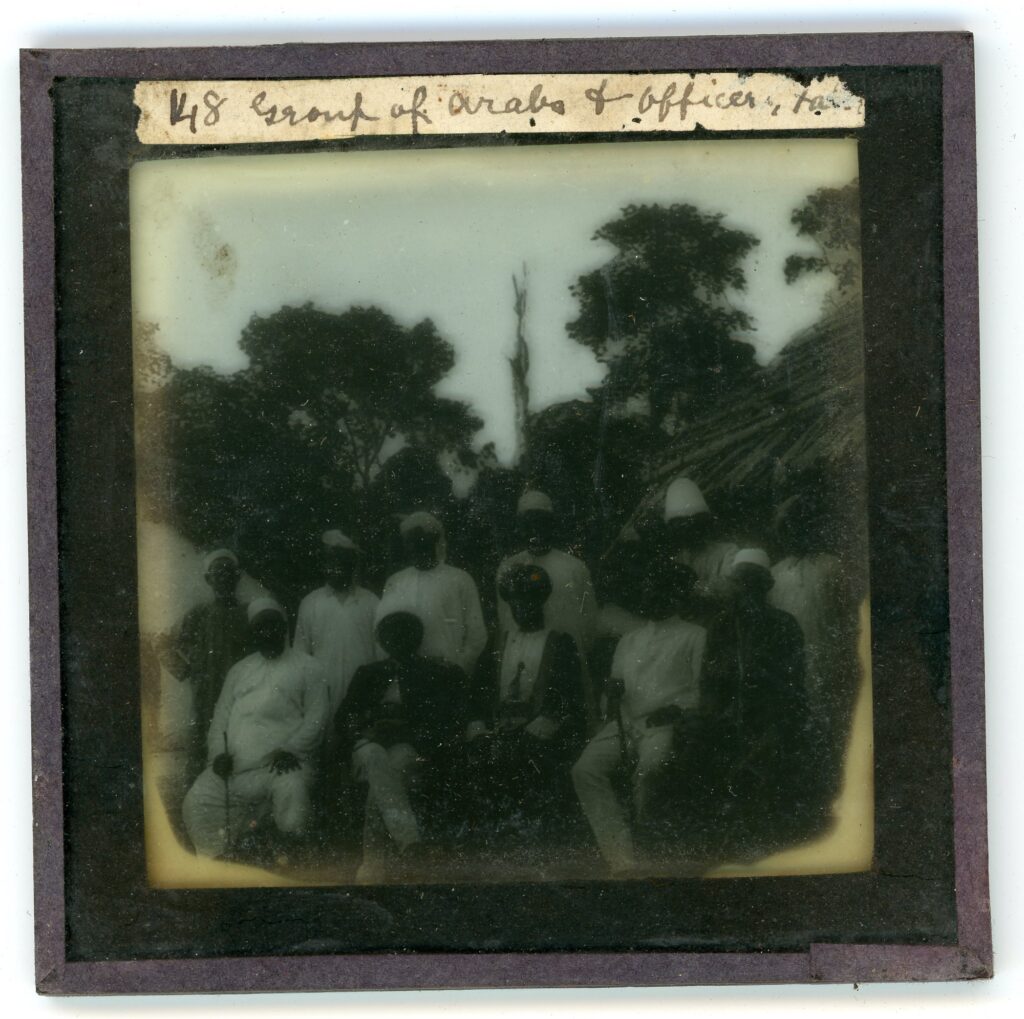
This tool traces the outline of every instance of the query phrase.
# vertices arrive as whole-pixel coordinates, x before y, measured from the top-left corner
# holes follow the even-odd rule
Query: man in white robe
[[[666,537],[675,554],[675,560],[693,569],[697,576],[696,594],[703,604],[706,616],[728,603],[731,593],[730,577],[733,561],[739,547],[735,544],[715,537],[715,522],[700,487],[688,477],[678,477],[671,482],[666,492],[664,514]]]
[[[519,500],[517,506],[517,528],[525,548],[503,560],[497,572],[498,582],[506,569],[514,564],[536,565],[541,567],[551,580],[552,592],[545,606],[544,628],[572,634],[582,652],[587,652],[594,636],[598,611],[598,605],[589,569],[584,562],[567,552],[552,546],[556,522],[552,501],[546,494],[538,491],[528,491]],[[500,631],[507,632],[514,627],[507,603],[498,598]]]
[[[322,537],[322,556],[324,585],[308,594],[300,604],[295,632],[294,647],[314,657],[322,666],[330,697],[330,716],[332,720],[345,696],[352,677],[358,668],[376,660],[378,655],[374,632],[374,619],[379,600],[373,593],[357,584],[356,573],[359,550],[352,540],[337,530],[327,530]]]
[[[214,857],[230,854],[242,832],[251,830],[270,818],[285,843],[302,834],[310,821],[310,788],[313,776],[312,762],[323,738],[329,710],[329,698],[320,665],[307,654],[287,647],[287,622],[283,608],[270,598],[257,598],[247,608],[255,651],[230,669],[214,711],[208,737],[208,765],[189,790],[183,805],[184,823],[198,855]]]
[[[478,590],[469,574],[444,562],[444,532],[440,521],[430,513],[416,512],[405,518],[400,527],[405,552],[412,565],[395,573],[387,580],[375,617],[377,622],[392,613],[403,611],[416,615],[423,624],[424,634],[418,653],[423,656],[439,658],[462,669],[469,676],[486,644],[487,636]]]

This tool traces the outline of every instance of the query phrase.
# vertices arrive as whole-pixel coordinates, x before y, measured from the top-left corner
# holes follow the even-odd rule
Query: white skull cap
[[[230,560],[237,568],[239,564],[236,555],[230,550],[226,548],[219,548],[208,553],[203,560],[204,573],[209,571],[214,563],[222,559]]]
[[[349,537],[339,530],[335,529],[331,529],[323,532],[321,540],[324,546],[329,547],[333,547],[346,549],[354,551],[359,551],[358,546]]]
[[[664,516],[665,521],[677,518],[686,518],[694,516],[700,513],[709,512],[708,506],[700,489],[697,484],[687,477],[678,477],[670,483],[666,492]]]
[[[419,528],[439,536],[443,535],[443,527],[437,517],[427,511],[417,511],[405,517],[401,522],[399,526],[400,533],[404,535],[414,529]]]
[[[545,493],[538,490],[527,490],[519,499],[517,505],[517,514],[521,514],[532,511],[539,511],[553,513],[553,503],[549,496]]]
[[[770,560],[768,555],[764,550],[757,548],[740,549],[735,555],[730,568],[730,573],[735,572],[738,567],[745,564],[758,566],[765,570],[770,572]]]
[[[250,624],[259,616],[265,613],[270,612],[278,614],[283,619],[287,619],[285,611],[281,605],[272,597],[262,596],[254,599],[250,602],[247,608],[247,617]]]

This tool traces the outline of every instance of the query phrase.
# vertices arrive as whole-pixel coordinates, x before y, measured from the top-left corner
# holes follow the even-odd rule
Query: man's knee
[[[305,828],[309,820],[311,811],[310,788],[310,776],[304,769],[278,776],[275,780],[272,796],[275,825],[283,832],[298,832]]]
[[[356,748],[353,752],[352,759],[354,775],[358,780],[366,781],[370,773],[378,769],[391,767],[388,753],[380,744],[368,742]]]
[[[612,770],[606,757],[599,753],[593,752],[589,746],[572,766],[571,771],[572,782],[577,791],[584,790],[604,785],[609,779]]]

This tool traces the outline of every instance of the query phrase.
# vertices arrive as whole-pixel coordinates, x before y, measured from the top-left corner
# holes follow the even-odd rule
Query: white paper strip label
[[[603,74],[471,75],[455,77],[391,77],[299,80],[141,81],[135,88],[135,103],[140,111],[138,138],[146,144],[228,144],[342,139],[356,136],[582,132],[687,132],[699,127],[713,131],[848,129],[864,126],[864,100],[850,92],[836,75],[804,83],[781,74],[683,73],[679,74]]]

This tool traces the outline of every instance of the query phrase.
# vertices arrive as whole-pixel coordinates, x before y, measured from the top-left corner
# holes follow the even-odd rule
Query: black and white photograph
[[[147,870],[155,887],[460,883],[852,873],[872,864],[873,810],[859,196],[856,140],[793,137],[403,149],[152,159],[135,164],[130,179],[140,628]]]

